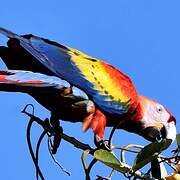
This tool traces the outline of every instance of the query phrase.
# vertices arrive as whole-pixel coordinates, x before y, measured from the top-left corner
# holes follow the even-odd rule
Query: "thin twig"
[[[23,113],[28,112],[25,110],[29,107],[33,108],[32,109],[32,115],[34,115],[35,109],[33,104],[27,104],[21,112]]]
[[[31,119],[30,120],[27,127],[27,140],[28,146],[32,160],[33,160],[36,170],[37,171],[39,175],[42,180],[46,180],[45,179],[38,165],[37,163],[36,165],[36,160],[33,150],[31,142],[31,137],[30,139],[31,135],[31,128],[34,121],[35,120]]]
[[[124,146],[122,150],[121,151],[121,162],[122,162],[126,163],[125,156],[125,149],[126,151],[130,148],[137,148],[141,149],[145,147],[138,145],[134,144],[130,144],[125,146]]]
[[[96,164],[97,160],[94,158],[89,165],[88,170],[87,168],[87,173],[89,176],[90,178],[90,173],[93,166]]]
[[[111,179],[112,176],[115,171],[116,170],[112,169],[108,177]]]
[[[112,150],[119,149],[117,150],[122,150],[133,153],[139,153],[141,151],[135,150],[127,149],[123,147],[117,146],[113,146]]]
[[[110,180],[112,179],[108,177],[104,177],[97,175],[97,179],[95,180]]]
[[[90,150],[86,149],[88,150],[83,151],[82,156],[81,154],[81,159],[84,171],[86,176],[86,180],[89,180],[90,178],[90,177],[87,171],[88,169],[86,162],[86,156],[89,154]]]
[[[111,150],[112,139],[113,135],[114,135],[115,131],[123,122],[124,121],[120,121],[118,125],[114,127],[113,128],[109,136],[108,145]]]
[[[171,163],[176,164],[179,162],[180,158],[180,156],[166,157],[160,156],[161,160],[161,162],[162,162],[166,161]]]
[[[48,149],[51,156],[55,164],[56,164],[60,167],[61,171],[62,171],[68,175],[70,176],[71,174],[61,165],[60,164],[55,158],[53,154],[52,155],[51,147],[51,143],[52,145],[50,137],[48,137]]]
[[[62,139],[63,139],[73,145],[77,148],[82,150],[86,150],[89,149],[90,150],[89,154],[93,155],[95,150],[95,149],[92,148],[87,144],[81,142],[75,138],[67,135],[63,133],[62,134]]]
[[[178,172],[177,168],[173,165],[167,161],[164,161],[164,163],[165,163],[170,167],[176,172]]]
[[[39,165],[39,152],[41,143],[43,139],[46,134],[46,133],[45,129],[41,134],[38,140],[36,147],[36,163],[39,167],[38,163]],[[38,180],[39,174],[38,170],[37,172],[36,170],[36,179]]]
[[[27,142],[31,157],[34,163],[36,170],[36,176],[38,180],[38,173],[40,177],[42,180],[44,180],[43,174],[42,173],[37,163],[36,162],[36,157],[35,157],[31,142],[31,129],[33,122],[35,122],[37,121],[33,119],[34,115],[34,106],[31,104],[27,104],[22,111],[22,113],[29,114],[27,115],[31,114],[26,111],[26,110],[29,106],[32,107],[32,116],[30,116],[30,120],[28,124],[26,134],[27,132],[26,139],[27,137]]]

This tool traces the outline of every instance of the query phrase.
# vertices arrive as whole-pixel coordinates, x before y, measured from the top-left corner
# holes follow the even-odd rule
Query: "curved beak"
[[[172,140],[172,143],[176,138],[177,130],[176,129],[175,122],[173,121],[170,122],[166,124],[168,125],[165,125],[166,135],[166,139],[168,139]]]
[[[174,121],[171,121],[167,123],[167,124],[160,128],[160,127],[153,126],[145,128],[140,134],[142,136],[146,139],[153,142],[154,141],[161,141],[163,139],[168,139],[172,141],[172,142],[176,139],[176,135],[177,133],[175,123]]]

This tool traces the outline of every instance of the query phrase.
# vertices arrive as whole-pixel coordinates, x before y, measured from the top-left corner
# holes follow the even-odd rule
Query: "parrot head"
[[[140,120],[142,128],[142,131],[138,133],[149,141],[159,141],[166,138],[171,140],[174,141],[176,137],[176,120],[172,114],[162,105],[155,101],[143,96],[139,96],[140,98],[140,102],[142,115]]]

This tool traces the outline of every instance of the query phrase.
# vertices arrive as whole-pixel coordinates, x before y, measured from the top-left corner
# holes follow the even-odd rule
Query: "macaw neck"
[[[127,131],[136,133],[140,132],[143,126],[142,120],[141,122],[143,116],[141,103],[139,103],[137,107],[132,111],[120,116],[116,117],[109,117],[108,120],[107,125],[111,127],[117,126],[119,122],[119,127],[117,128],[122,129],[123,129]]]
[[[121,128],[128,131],[132,132],[137,133],[142,130],[143,125],[142,121],[143,115],[141,103],[139,103],[135,110],[132,112],[130,112],[126,115],[128,116],[124,118],[127,119],[123,121],[125,122],[123,123]]]

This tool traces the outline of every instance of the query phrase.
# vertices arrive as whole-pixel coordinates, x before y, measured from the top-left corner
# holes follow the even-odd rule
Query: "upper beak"
[[[172,121],[170,122],[165,125],[166,135],[166,139],[168,139],[172,140],[172,143],[176,138],[177,131],[176,128],[175,123],[176,122]]]

